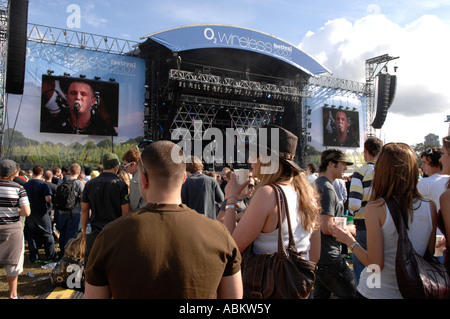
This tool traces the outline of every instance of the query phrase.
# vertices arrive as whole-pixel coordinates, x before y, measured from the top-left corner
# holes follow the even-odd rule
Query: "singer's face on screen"
[[[79,112],[80,114],[84,114],[86,112],[90,112],[91,107],[93,106],[96,100],[92,89],[90,85],[86,83],[80,82],[72,82],[69,86],[67,97],[67,101],[69,106],[71,110],[73,110],[75,101],[79,101],[81,105]]]
[[[338,111],[336,114],[336,116],[335,120],[337,128],[340,133],[343,133],[347,131],[347,128],[349,124],[347,116],[345,112]]]

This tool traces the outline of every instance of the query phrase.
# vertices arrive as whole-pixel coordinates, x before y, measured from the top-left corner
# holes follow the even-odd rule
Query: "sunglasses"
[[[145,148],[147,146],[153,143],[154,143],[154,141],[149,139],[142,139],[139,143],[137,147],[140,152],[142,152]]]
[[[147,177],[147,173],[141,157],[141,153],[145,148],[147,146],[155,142],[152,140],[146,139],[142,139],[136,147],[137,150],[139,155],[139,163],[138,163],[144,172],[144,173]]]
[[[440,151],[434,149],[428,148],[429,149],[425,150],[425,153],[428,155],[430,155],[434,153],[440,153]]]

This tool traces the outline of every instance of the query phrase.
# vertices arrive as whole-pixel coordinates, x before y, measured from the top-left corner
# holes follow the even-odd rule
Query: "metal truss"
[[[204,132],[209,128],[217,124],[232,127],[236,129],[240,128],[243,130],[236,130],[239,140],[244,142],[247,136],[251,141],[255,136],[248,136],[248,128],[256,128],[271,122],[272,117],[277,113],[283,113],[285,107],[255,103],[238,101],[233,101],[221,99],[188,95],[182,95],[180,99],[181,106],[178,111],[171,125],[170,131],[171,135],[175,129],[183,129],[184,134],[182,138],[197,140],[202,139],[199,128]],[[219,120],[215,118],[220,109],[226,109],[231,117],[226,120]],[[201,122],[201,127],[194,125],[194,121]]]
[[[6,79],[7,57],[7,52],[8,42],[7,38],[8,30],[8,1],[1,1],[0,8],[0,91],[0,152],[0,156],[3,156],[3,143],[5,124],[5,89]]]
[[[134,50],[138,47],[138,42],[106,36],[82,32],[71,29],[65,29],[35,24],[28,24],[27,40],[40,43],[44,43],[96,51],[122,55],[130,52]]]
[[[335,89],[338,90],[353,92],[362,93],[367,93],[367,88],[365,83],[357,82],[343,79],[335,78],[328,76],[319,76],[315,77],[309,77],[307,85],[310,86],[315,86]]]
[[[365,65],[366,80],[367,108],[367,132],[368,136],[374,136],[375,130],[372,125],[374,119],[375,113],[375,79],[381,71],[387,64],[391,60],[397,59],[400,57],[392,57],[387,54],[386,54],[366,60]]]
[[[217,92],[232,93],[243,95],[253,95],[257,97],[261,97],[265,94],[272,94],[275,99],[282,99],[285,97],[295,98],[299,101],[300,97],[311,97],[311,92],[302,90],[296,86],[277,85],[268,83],[243,80],[208,74],[198,73],[187,71],[172,69],[169,72],[169,79],[179,81],[183,84],[195,89]]]

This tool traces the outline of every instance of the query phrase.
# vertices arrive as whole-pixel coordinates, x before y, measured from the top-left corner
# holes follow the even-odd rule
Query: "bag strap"
[[[289,215],[289,210],[286,201],[286,197],[283,191],[280,186],[276,185],[269,185],[274,189],[276,197],[276,204],[278,208],[278,221],[279,225],[278,230],[278,254],[280,258],[288,259],[288,254],[283,242],[282,221],[282,212],[284,212],[288,222],[289,238],[289,246],[296,249],[295,240],[294,242]]]
[[[395,197],[387,200],[384,197],[385,202],[388,207],[393,220],[398,232],[398,238],[399,242],[405,242],[410,241],[409,238],[406,228],[406,225],[398,202],[396,198]]]

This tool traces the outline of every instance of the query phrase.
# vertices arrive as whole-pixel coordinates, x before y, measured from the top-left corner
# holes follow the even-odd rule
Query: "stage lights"
[[[55,72],[52,70],[47,70],[47,74],[50,75],[51,75]]]

